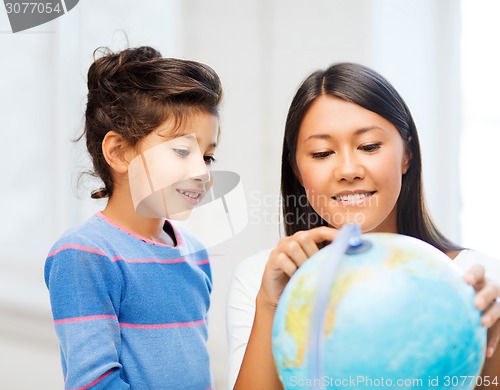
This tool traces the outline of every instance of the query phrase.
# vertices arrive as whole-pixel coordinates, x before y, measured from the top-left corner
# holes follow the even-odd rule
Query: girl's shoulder
[[[144,247],[138,244],[139,239],[130,235],[113,225],[100,213],[96,213],[84,222],[64,232],[54,244],[49,252],[48,259],[60,253],[65,253],[69,251],[84,252],[88,254],[100,257],[103,256],[113,259],[119,257],[141,256],[144,252]]]
[[[53,246],[52,250],[63,245],[87,245],[98,241],[107,234],[103,231],[107,228],[106,224],[101,222],[97,213],[84,222],[65,231],[58,239]]]
[[[457,255],[454,261],[464,272],[470,269],[471,266],[477,264],[482,265],[485,269],[487,278],[488,278],[500,284],[500,260],[478,251],[470,249],[464,249]]]

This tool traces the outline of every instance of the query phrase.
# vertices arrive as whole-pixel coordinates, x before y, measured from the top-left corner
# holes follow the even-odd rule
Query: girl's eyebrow
[[[354,135],[357,136],[361,135],[372,130],[377,130],[375,129],[381,130],[385,132],[386,131],[382,128],[378,126],[368,126],[370,127],[366,127],[358,129],[354,132]],[[326,133],[319,133],[317,134],[313,134],[308,137],[304,140],[304,142],[309,140],[310,139],[330,139],[332,138],[330,134]]]
[[[192,140],[196,142],[197,142],[197,139],[195,135],[191,133],[187,134],[185,134],[178,137],[180,138],[184,137]],[[211,147],[216,148],[217,146],[218,145],[214,142],[207,146],[210,148]]]

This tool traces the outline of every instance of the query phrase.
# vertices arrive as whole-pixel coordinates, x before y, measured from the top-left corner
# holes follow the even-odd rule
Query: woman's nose
[[[350,182],[356,179],[362,179],[364,176],[364,169],[360,161],[356,156],[354,152],[345,152],[343,153],[338,153],[336,157],[336,164],[334,168],[334,175],[336,180],[340,181],[344,180]]]

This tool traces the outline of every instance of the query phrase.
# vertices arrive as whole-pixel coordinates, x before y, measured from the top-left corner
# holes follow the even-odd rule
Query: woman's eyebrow
[[[368,126],[370,127],[365,127],[358,129],[354,132],[354,135],[357,136],[361,135],[372,130],[380,130],[385,131],[384,129],[378,126]],[[318,134],[313,134],[306,138],[304,141],[306,141],[310,139],[328,139],[332,138],[330,134],[326,133],[316,133]]]

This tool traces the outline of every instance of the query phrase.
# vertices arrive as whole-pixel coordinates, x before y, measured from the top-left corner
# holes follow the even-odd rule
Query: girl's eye
[[[204,160],[206,165],[210,165],[216,162],[216,158],[215,160],[214,156],[204,156]]]
[[[315,159],[324,159],[330,156],[330,155],[334,153],[331,151],[325,151],[321,152],[316,152],[311,154],[312,158]]]
[[[381,145],[379,144],[368,144],[370,145],[365,145],[360,147],[361,150],[367,152],[373,152],[379,149]]]
[[[190,153],[190,151],[186,149],[178,149],[174,148],[173,150],[179,157],[183,158],[187,157]]]

